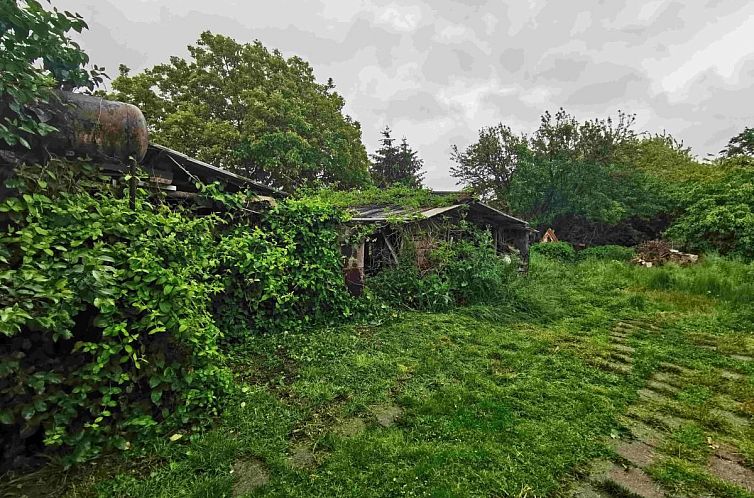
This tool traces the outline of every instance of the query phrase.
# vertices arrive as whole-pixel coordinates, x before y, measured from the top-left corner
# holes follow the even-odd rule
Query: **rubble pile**
[[[673,263],[684,266],[696,263],[700,257],[696,254],[684,253],[673,248],[665,241],[657,240],[641,243],[637,248],[637,254],[632,260],[633,263],[647,267],[660,266],[667,263]]]

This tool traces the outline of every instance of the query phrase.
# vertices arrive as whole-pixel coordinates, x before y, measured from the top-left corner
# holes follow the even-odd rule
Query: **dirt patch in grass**
[[[616,494],[623,492],[625,497],[626,492],[642,498],[663,498],[665,495],[661,490],[658,485],[654,483],[650,477],[641,470],[633,467],[625,468],[615,466],[607,473],[606,480],[603,484],[604,488]]]
[[[634,441],[628,442],[622,441],[615,446],[616,453],[622,458],[634,465],[640,468],[644,468],[652,464],[655,457],[655,453],[652,447],[640,441]]]
[[[735,484],[744,488],[748,491],[754,491],[754,471],[747,468],[734,461],[728,460],[717,456],[713,456],[709,459],[707,468],[709,472],[722,480]]]
[[[289,459],[290,464],[295,468],[307,470],[311,470],[317,466],[317,459],[310,445],[304,442],[298,442],[293,445]]]
[[[261,460],[254,458],[248,458],[237,460],[232,467],[232,472],[235,481],[233,487],[233,496],[238,497],[243,496],[269,483],[270,475],[265,464]]]
[[[353,417],[344,420],[336,424],[333,428],[333,433],[342,437],[352,437],[357,435],[364,431],[366,427],[365,422],[361,418]]]
[[[395,405],[377,405],[371,409],[371,410],[378,424],[383,427],[390,427],[394,425],[402,413],[401,408]]]

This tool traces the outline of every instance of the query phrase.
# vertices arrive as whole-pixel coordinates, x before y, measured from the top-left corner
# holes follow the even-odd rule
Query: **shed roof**
[[[178,186],[192,186],[197,179],[204,183],[221,182],[227,188],[232,191],[247,189],[251,190],[255,193],[280,198],[288,195],[284,192],[205,162],[169,148],[158,144],[150,143],[143,164],[158,174],[164,172],[169,173],[169,181]]]
[[[358,223],[374,223],[392,221],[403,218],[406,223],[435,217],[443,214],[447,214],[467,207],[470,216],[486,223],[514,228],[528,229],[529,225],[526,221],[519,219],[481,202],[471,201],[442,207],[424,208],[408,208],[396,206],[380,206],[376,205],[366,206],[356,206],[350,208],[354,215],[351,221]]]

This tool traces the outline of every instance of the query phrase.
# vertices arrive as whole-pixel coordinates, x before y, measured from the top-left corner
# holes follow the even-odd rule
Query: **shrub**
[[[103,190],[92,165],[53,162],[44,167],[21,167],[14,181],[19,195],[0,202],[0,273],[0,441],[4,450],[0,467],[17,466],[47,446],[58,450],[68,463],[83,461],[108,448],[124,449],[150,436],[183,427],[201,425],[219,412],[224,394],[231,388],[231,377],[219,344],[224,332],[235,342],[251,339],[253,333],[293,330],[352,313],[353,302],[344,290],[337,230],[343,213],[321,202],[305,200],[281,202],[252,227],[243,195],[227,195],[209,187],[204,193],[225,207],[224,213],[198,217],[186,208],[163,206],[139,191],[134,210],[127,199]]]
[[[421,271],[417,268],[415,255],[410,246],[401,253],[400,262],[397,267],[384,270],[366,281],[375,294],[390,303],[416,309],[436,311],[446,309],[457,304],[471,304],[501,300],[508,296],[512,280],[516,273],[516,265],[512,262],[507,262],[496,254],[490,233],[465,226],[465,236],[441,243],[427,255],[431,266],[425,271]]]
[[[0,425],[4,464],[17,464],[44,445],[72,451],[68,461],[82,461],[104,448],[127,448],[137,437],[152,433],[159,421],[163,431],[216,415],[221,394],[229,388],[231,379],[215,342],[220,333],[207,309],[212,295],[220,290],[214,272],[214,217],[190,218],[184,213],[150,205],[140,196],[133,211],[126,199],[119,199],[107,193],[57,192],[19,185],[26,194],[4,200],[0,208],[9,217],[0,234]],[[39,186],[60,179],[49,169],[28,176],[39,176]]]
[[[579,259],[583,260],[590,259],[622,261],[630,261],[635,255],[635,250],[631,248],[617,245],[604,245],[587,248],[579,252],[578,255]]]
[[[667,236],[673,240],[682,244],[691,251],[700,252],[715,251],[721,254],[730,254],[750,259],[754,258],[754,168],[750,159],[737,159],[718,166],[724,177],[710,182],[700,182],[690,185],[680,196],[680,201],[686,208],[684,212],[668,229]]]
[[[574,261],[576,257],[576,253],[572,245],[566,242],[552,242],[548,243],[539,243],[532,246],[530,250],[532,254],[536,254],[544,256],[548,258],[564,262]]]
[[[265,214],[259,226],[238,225],[229,230],[219,242],[217,253],[222,271],[225,292],[215,300],[215,313],[227,338],[235,342],[242,341],[256,333],[269,333],[300,330],[308,326],[352,313],[353,303],[344,286],[338,228],[344,217],[342,211],[323,201],[307,198],[282,202]]]

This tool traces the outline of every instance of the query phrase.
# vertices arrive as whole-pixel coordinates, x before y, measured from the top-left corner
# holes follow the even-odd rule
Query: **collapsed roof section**
[[[422,208],[406,208],[395,206],[357,206],[349,208],[354,213],[351,223],[375,223],[398,222],[408,223],[438,217],[444,215],[451,215],[459,216],[463,210],[467,210],[466,217],[480,223],[497,226],[503,228],[530,231],[529,224],[525,221],[503,212],[484,203],[474,200],[442,207]]]

